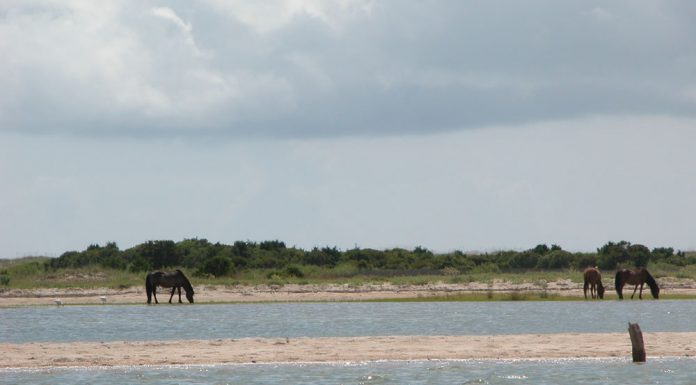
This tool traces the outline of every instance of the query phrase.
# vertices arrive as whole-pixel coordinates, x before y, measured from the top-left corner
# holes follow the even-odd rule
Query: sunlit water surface
[[[681,332],[696,331],[696,300],[656,300],[626,301],[517,302],[325,303],[193,305],[109,305],[0,308],[0,342],[47,342],[198,339],[261,337],[307,337],[413,335],[471,335],[580,332],[626,332],[628,322],[638,322],[645,332]]]
[[[683,385],[696,383],[695,359],[652,359],[644,364],[634,364],[626,360],[560,360],[512,361],[445,361],[379,362],[344,364],[248,364],[201,366],[173,366],[100,368],[80,369],[0,370],[0,384],[54,384],[59,383],[104,385],[134,383],[149,385],[170,384],[253,384],[275,385],[286,384],[465,384],[616,384],[620,383],[643,384],[664,384]]]

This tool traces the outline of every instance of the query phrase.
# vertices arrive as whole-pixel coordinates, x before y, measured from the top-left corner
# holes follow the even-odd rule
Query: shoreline
[[[465,299],[466,296],[492,296],[515,293],[523,295],[532,295],[542,293],[548,298],[584,298],[581,284],[566,280],[546,283],[542,285],[530,283],[515,284],[498,280],[491,284],[476,282],[461,284],[432,283],[420,285],[369,284],[354,286],[343,284],[289,284],[281,286],[274,285],[234,286],[201,285],[196,287],[195,301],[199,304],[233,303],[294,302],[369,301],[378,300],[440,299],[455,298]],[[57,300],[66,305],[111,304],[146,304],[146,296],[144,287],[130,287],[123,289],[97,288],[7,289],[0,292],[0,307],[35,306],[55,305]],[[661,282],[662,295],[696,296],[696,283]],[[159,289],[158,298],[164,305],[169,299],[169,290]],[[606,291],[605,300],[617,299],[617,295],[611,290]],[[652,300],[648,290],[644,290],[644,298]],[[631,289],[625,288],[625,295],[632,293]],[[178,301],[178,296],[174,295],[173,302]]]
[[[563,333],[556,334],[483,335],[455,336],[399,336],[292,338],[256,338],[201,340],[88,342],[55,343],[37,342],[20,344],[0,343],[0,350],[5,353],[0,368],[7,369],[22,369],[64,367],[69,368],[163,365],[193,365],[287,363],[342,363],[386,361],[452,360],[587,359],[631,359],[631,345],[628,333]],[[648,359],[662,357],[696,358],[696,332],[678,333],[644,333]]]
[[[537,334],[466,336],[399,336],[304,338],[246,338],[238,339],[149,341],[0,343],[0,348],[6,358],[0,364],[0,368],[7,369],[67,367],[87,368],[98,367],[158,365],[198,365],[274,363],[341,363],[385,361],[452,360],[521,360],[612,358],[631,360],[631,345],[628,333],[564,333],[560,334]],[[405,285],[380,284],[353,286],[335,284],[268,286],[196,286],[196,304],[245,303],[284,303],[427,299],[444,300],[453,296],[458,299],[470,294],[485,298],[486,293],[533,293],[545,291],[554,296],[583,300],[582,286],[576,283],[562,281],[548,284],[542,288],[529,284],[493,283]],[[145,288],[132,287],[124,289],[60,289],[6,290],[0,293],[0,308],[31,306],[56,306],[54,300],[59,299],[66,305],[101,305],[105,296],[105,305],[136,304],[146,305]],[[644,333],[648,359],[658,357],[696,357],[696,332],[678,333]],[[696,288],[691,285],[669,285],[662,282],[663,293],[696,295]],[[167,306],[168,292],[162,291],[159,297],[161,306]],[[608,292],[604,300],[616,300],[616,294]]]

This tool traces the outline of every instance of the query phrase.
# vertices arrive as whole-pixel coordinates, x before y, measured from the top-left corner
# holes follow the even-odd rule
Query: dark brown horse
[[[634,290],[631,298],[632,300],[638,287],[640,285],[639,299],[642,299],[642,295],[643,285],[647,283],[650,288],[652,296],[657,300],[659,297],[659,286],[655,280],[645,268],[640,267],[633,270],[623,269],[618,270],[615,277],[615,287],[620,299],[623,299],[622,290],[625,284],[630,284],[634,285]]]
[[[147,296],[147,303],[151,304],[151,297],[154,297],[156,305],[158,302],[156,296],[156,290],[157,286],[165,288],[172,288],[172,289],[169,301],[171,304],[174,293],[178,288],[179,299],[179,303],[182,303],[181,296],[181,288],[183,287],[186,293],[186,297],[190,303],[194,303],[194,291],[190,282],[180,269],[173,272],[166,272],[158,271],[150,273],[147,275],[145,284]]]
[[[594,267],[589,267],[584,270],[584,284],[583,288],[585,300],[587,296],[588,287],[590,290],[591,298],[594,299],[598,298],[603,300],[605,289],[602,283],[602,279],[601,274],[598,268]]]

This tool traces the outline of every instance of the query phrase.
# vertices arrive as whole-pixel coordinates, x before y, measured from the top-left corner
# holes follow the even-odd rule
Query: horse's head
[[[190,303],[194,303],[194,297],[193,299],[194,294],[193,290],[190,290],[186,291],[186,297],[189,302]]]
[[[651,274],[645,269],[643,269],[643,270],[645,277],[644,279],[650,288],[652,296],[656,299],[659,299],[659,295],[660,289],[658,284]]]
[[[653,296],[655,299],[659,299],[659,295],[660,289],[657,285],[656,283],[653,288],[652,286],[651,288],[651,292]]]
[[[604,286],[600,282],[597,288],[597,293],[599,298],[602,299],[603,299],[604,294],[605,290]]]

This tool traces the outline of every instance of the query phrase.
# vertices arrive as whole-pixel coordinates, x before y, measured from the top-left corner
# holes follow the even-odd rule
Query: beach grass
[[[491,289],[473,293],[454,293],[437,297],[423,295],[407,301],[559,301],[576,300],[577,296],[560,295],[557,290],[546,290],[549,283],[563,281],[579,285],[582,281],[582,272],[572,269],[545,271],[532,270],[528,271],[500,272],[473,271],[468,273],[418,274],[410,275],[406,272],[392,271],[363,271],[343,266],[336,268],[325,268],[313,266],[299,266],[302,276],[288,276],[270,269],[257,269],[240,271],[233,275],[221,277],[196,276],[193,271],[181,268],[197,285],[222,286],[282,286],[290,284],[305,285],[341,285],[351,289],[379,285],[408,286],[423,286],[441,284],[466,284],[475,282],[493,288],[497,283],[516,284],[531,284],[533,290],[499,292]],[[12,289],[73,288],[80,289],[98,288],[125,289],[143,286],[145,273],[105,268],[98,266],[75,269],[47,269],[44,264],[48,258],[32,257],[10,260],[0,260],[0,275],[6,277],[6,284],[0,284],[0,291]],[[696,280],[696,265],[682,266],[656,264],[648,267],[657,278],[681,280]],[[692,299],[696,296],[663,293],[662,299]],[[613,280],[612,274],[605,274],[604,280],[607,285]],[[608,298],[615,294],[608,288]]]

